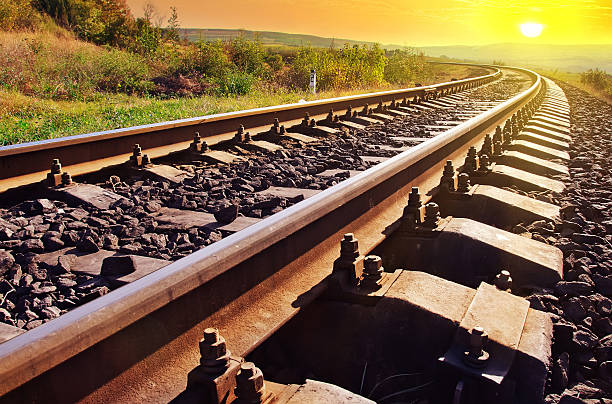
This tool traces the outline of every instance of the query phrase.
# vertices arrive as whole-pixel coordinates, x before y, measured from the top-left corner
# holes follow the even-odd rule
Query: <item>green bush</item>
[[[42,17],[32,8],[30,0],[0,0],[0,30],[9,31],[26,29],[27,30],[35,30],[42,24]]]
[[[226,76],[231,69],[231,64],[221,41],[205,42],[207,41],[199,41],[188,47],[184,53],[181,64],[179,68],[179,73],[188,74],[198,74],[207,78],[221,78]]]
[[[265,52],[263,47],[260,42],[247,40],[241,37],[238,37],[226,43],[226,49],[229,59],[233,64],[234,69],[258,77],[263,77],[267,74],[268,67],[265,62]]]
[[[422,80],[429,68],[422,53],[417,53],[413,50],[396,50],[387,52],[387,58],[388,62],[384,71],[384,77],[387,82],[394,84],[408,84],[417,80]]]
[[[252,74],[246,72],[232,71],[216,81],[218,85],[217,92],[220,95],[228,96],[235,95],[245,95],[250,92],[256,79]]]
[[[126,93],[131,94],[135,93],[140,94],[147,92],[153,85],[150,81],[151,73],[146,60],[139,56],[120,50],[112,48],[106,52],[103,52],[98,59],[94,68],[98,71],[96,83],[96,87],[100,90],[105,91]]]
[[[378,45],[368,46],[350,46],[346,45],[340,49],[327,49],[308,47],[303,47],[298,50],[292,65],[295,72],[294,84],[297,88],[308,89],[310,70],[315,69],[317,76],[317,88],[323,90],[353,88],[363,88],[369,86],[377,86],[384,83],[384,69],[386,62],[384,52]]]
[[[145,94],[152,85],[149,81],[153,73],[144,57],[114,48],[106,49],[76,41],[70,38],[60,38],[47,34],[4,34],[0,35],[0,87],[10,91],[19,91],[25,94],[42,98],[80,100],[91,99],[97,91]]]

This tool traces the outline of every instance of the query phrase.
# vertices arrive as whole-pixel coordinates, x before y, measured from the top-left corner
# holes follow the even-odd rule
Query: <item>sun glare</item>
[[[535,23],[529,22],[528,23],[524,23],[520,25],[520,29],[523,35],[530,38],[537,37],[540,35],[543,29],[543,25],[539,23]]]

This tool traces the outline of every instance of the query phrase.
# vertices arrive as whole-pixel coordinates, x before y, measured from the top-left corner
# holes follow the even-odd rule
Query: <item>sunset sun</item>
[[[531,38],[538,37],[541,33],[543,29],[543,25],[539,23],[528,22],[520,25],[520,29],[523,35]]]

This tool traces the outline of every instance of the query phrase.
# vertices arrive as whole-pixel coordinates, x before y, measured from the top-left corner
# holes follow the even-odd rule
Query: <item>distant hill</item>
[[[580,72],[593,68],[598,68],[612,73],[612,45],[552,45],[503,43],[477,46],[442,46],[414,47],[429,56],[436,57],[445,56],[452,59],[467,60],[478,62],[491,63],[495,61],[501,61],[509,65],[516,65],[534,68],[556,69],[572,72]],[[181,29],[181,35],[192,41],[203,40],[224,40],[242,36],[248,39],[258,38],[264,45],[273,46],[294,46],[311,45],[315,47],[340,47],[346,44],[370,45],[375,42],[356,41],[348,39],[323,37],[312,35],[284,33],[278,32],[225,29],[189,29]],[[383,44],[382,47],[388,49],[399,49],[407,47],[393,44]]]
[[[185,28],[180,30],[181,37],[185,37],[191,41],[204,40],[209,41],[218,40],[225,40],[235,38],[241,36],[247,39],[255,39],[256,37],[265,45],[294,46],[305,46],[310,44],[315,47],[329,47],[333,44],[334,47],[341,47],[345,44],[354,45],[368,44],[369,46],[375,42],[368,42],[345,39],[331,38],[321,37],[312,35],[284,33],[280,32],[257,31],[226,29],[197,29]]]
[[[612,73],[612,44],[608,45],[552,45],[530,44],[518,44],[506,43],[477,46],[435,46],[418,48],[428,55],[437,57],[444,56],[455,59],[464,59],[490,63],[494,60],[501,61],[509,65],[517,65],[532,68],[558,69],[563,71],[580,72],[593,68],[598,68]]]

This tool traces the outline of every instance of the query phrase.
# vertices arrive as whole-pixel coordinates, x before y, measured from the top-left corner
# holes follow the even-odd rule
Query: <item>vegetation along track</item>
[[[519,297],[556,284],[563,276],[563,253],[542,236],[521,237],[533,227],[554,229],[566,212],[553,203],[563,190],[569,137],[569,109],[562,91],[555,84],[523,69],[493,69],[490,75],[431,86],[261,109],[2,148],[2,290],[1,392],[5,401],[221,401],[224,396],[298,402],[347,399],[362,400],[420,399],[424,402],[493,402],[535,402],[543,400],[551,359],[552,321],[549,315],[529,307],[530,300]],[[241,360],[254,361],[266,379],[266,391],[260,390],[261,372]]]

